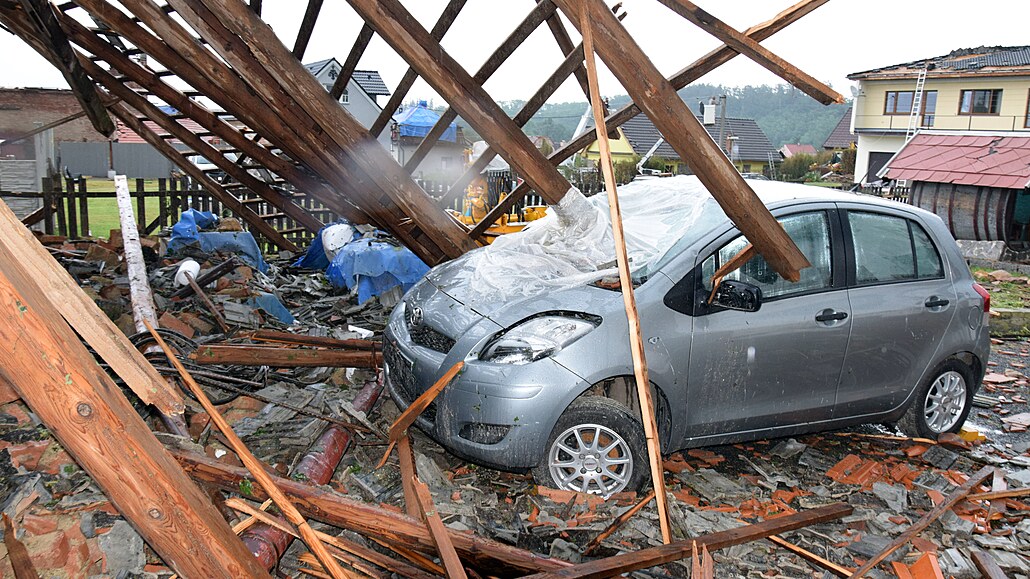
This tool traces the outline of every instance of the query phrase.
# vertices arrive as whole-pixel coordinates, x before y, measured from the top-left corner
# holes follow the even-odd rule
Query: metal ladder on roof
[[[922,103],[925,84],[928,69],[925,65],[920,71],[917,78],[915,90],[905,140],[906,145],[913,137],[920,126],[920,120],[922,113]]]

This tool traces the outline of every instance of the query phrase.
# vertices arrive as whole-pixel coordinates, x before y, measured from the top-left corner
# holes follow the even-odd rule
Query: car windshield
[[[571,190],[557,207],[549,209],[545,217],[532,223],[520,232],[499,237],[493,244],[469,253],[429,278],[457,299],[469,305],[540,294],[559,289],[584,285],[617,273],[607,197],[603,193],[586,199],[576,190]],[[637,181],[619,188],[619,199],[631,269],[636,279],[646,279],[676,254],[726,220],[723,211],[695,176],[680,176]]]

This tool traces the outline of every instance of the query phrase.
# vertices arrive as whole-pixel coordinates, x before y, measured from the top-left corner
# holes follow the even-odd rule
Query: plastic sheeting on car
[[[268,267],[264,260],[260,249],[251,233],[244,231],[230,232],[202,231],[217,224],[218,220],[212,213],[189,209],[181,214],[180,220],[172,227],[172,234],[167,246],[167,254],[172,255],[180,254],[191,246],[206,254],[218,252],[237,254],[245,263],[263,273],[268,272]]]
[[[549,209],[545,217],[533,222],[521,232],[500,236],[490,245],[473,251],[433,271],[429,276],[437,286],[459,301],[474,308],[479,303],[495,303],[501,300],[528,297],[568,287],[583,285],[617,273],[607,195],[601,194],[586,199],[578,189],[572,188],[557,206]],[[628,254],[634,275],[648,275],[681,237],[689,231],[701,236],[725,218],[723,211],[695,176],[679,176],[635,181],[618,189]]]

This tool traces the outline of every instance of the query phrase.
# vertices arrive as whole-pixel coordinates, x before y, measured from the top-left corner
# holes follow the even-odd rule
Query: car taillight
[[[989,292],[978,283],[974,283],[973,288],[976,293],[980,295],[983,301],[983,313],[989,313],[990,309],[991,302],[991,298]]]

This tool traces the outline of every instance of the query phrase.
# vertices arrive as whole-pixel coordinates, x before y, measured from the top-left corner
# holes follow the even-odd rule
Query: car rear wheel
[[[935,439],[945,432],[955,433],[960,430],[971,409],[974,389],[972,371],[964,363],[953,359],[942,363],[920,387],[912,404],[905,416],[899,422],[899,426],[907,435]]]
[[[549,438],[544,459],[533,471],[534,477],[539,484],[560,489],[609,496],[617,492],[638,490],[648,476],[648,466],[642,426],[624,405],[607,398],[587,397],[573,402],[558,421]]]

